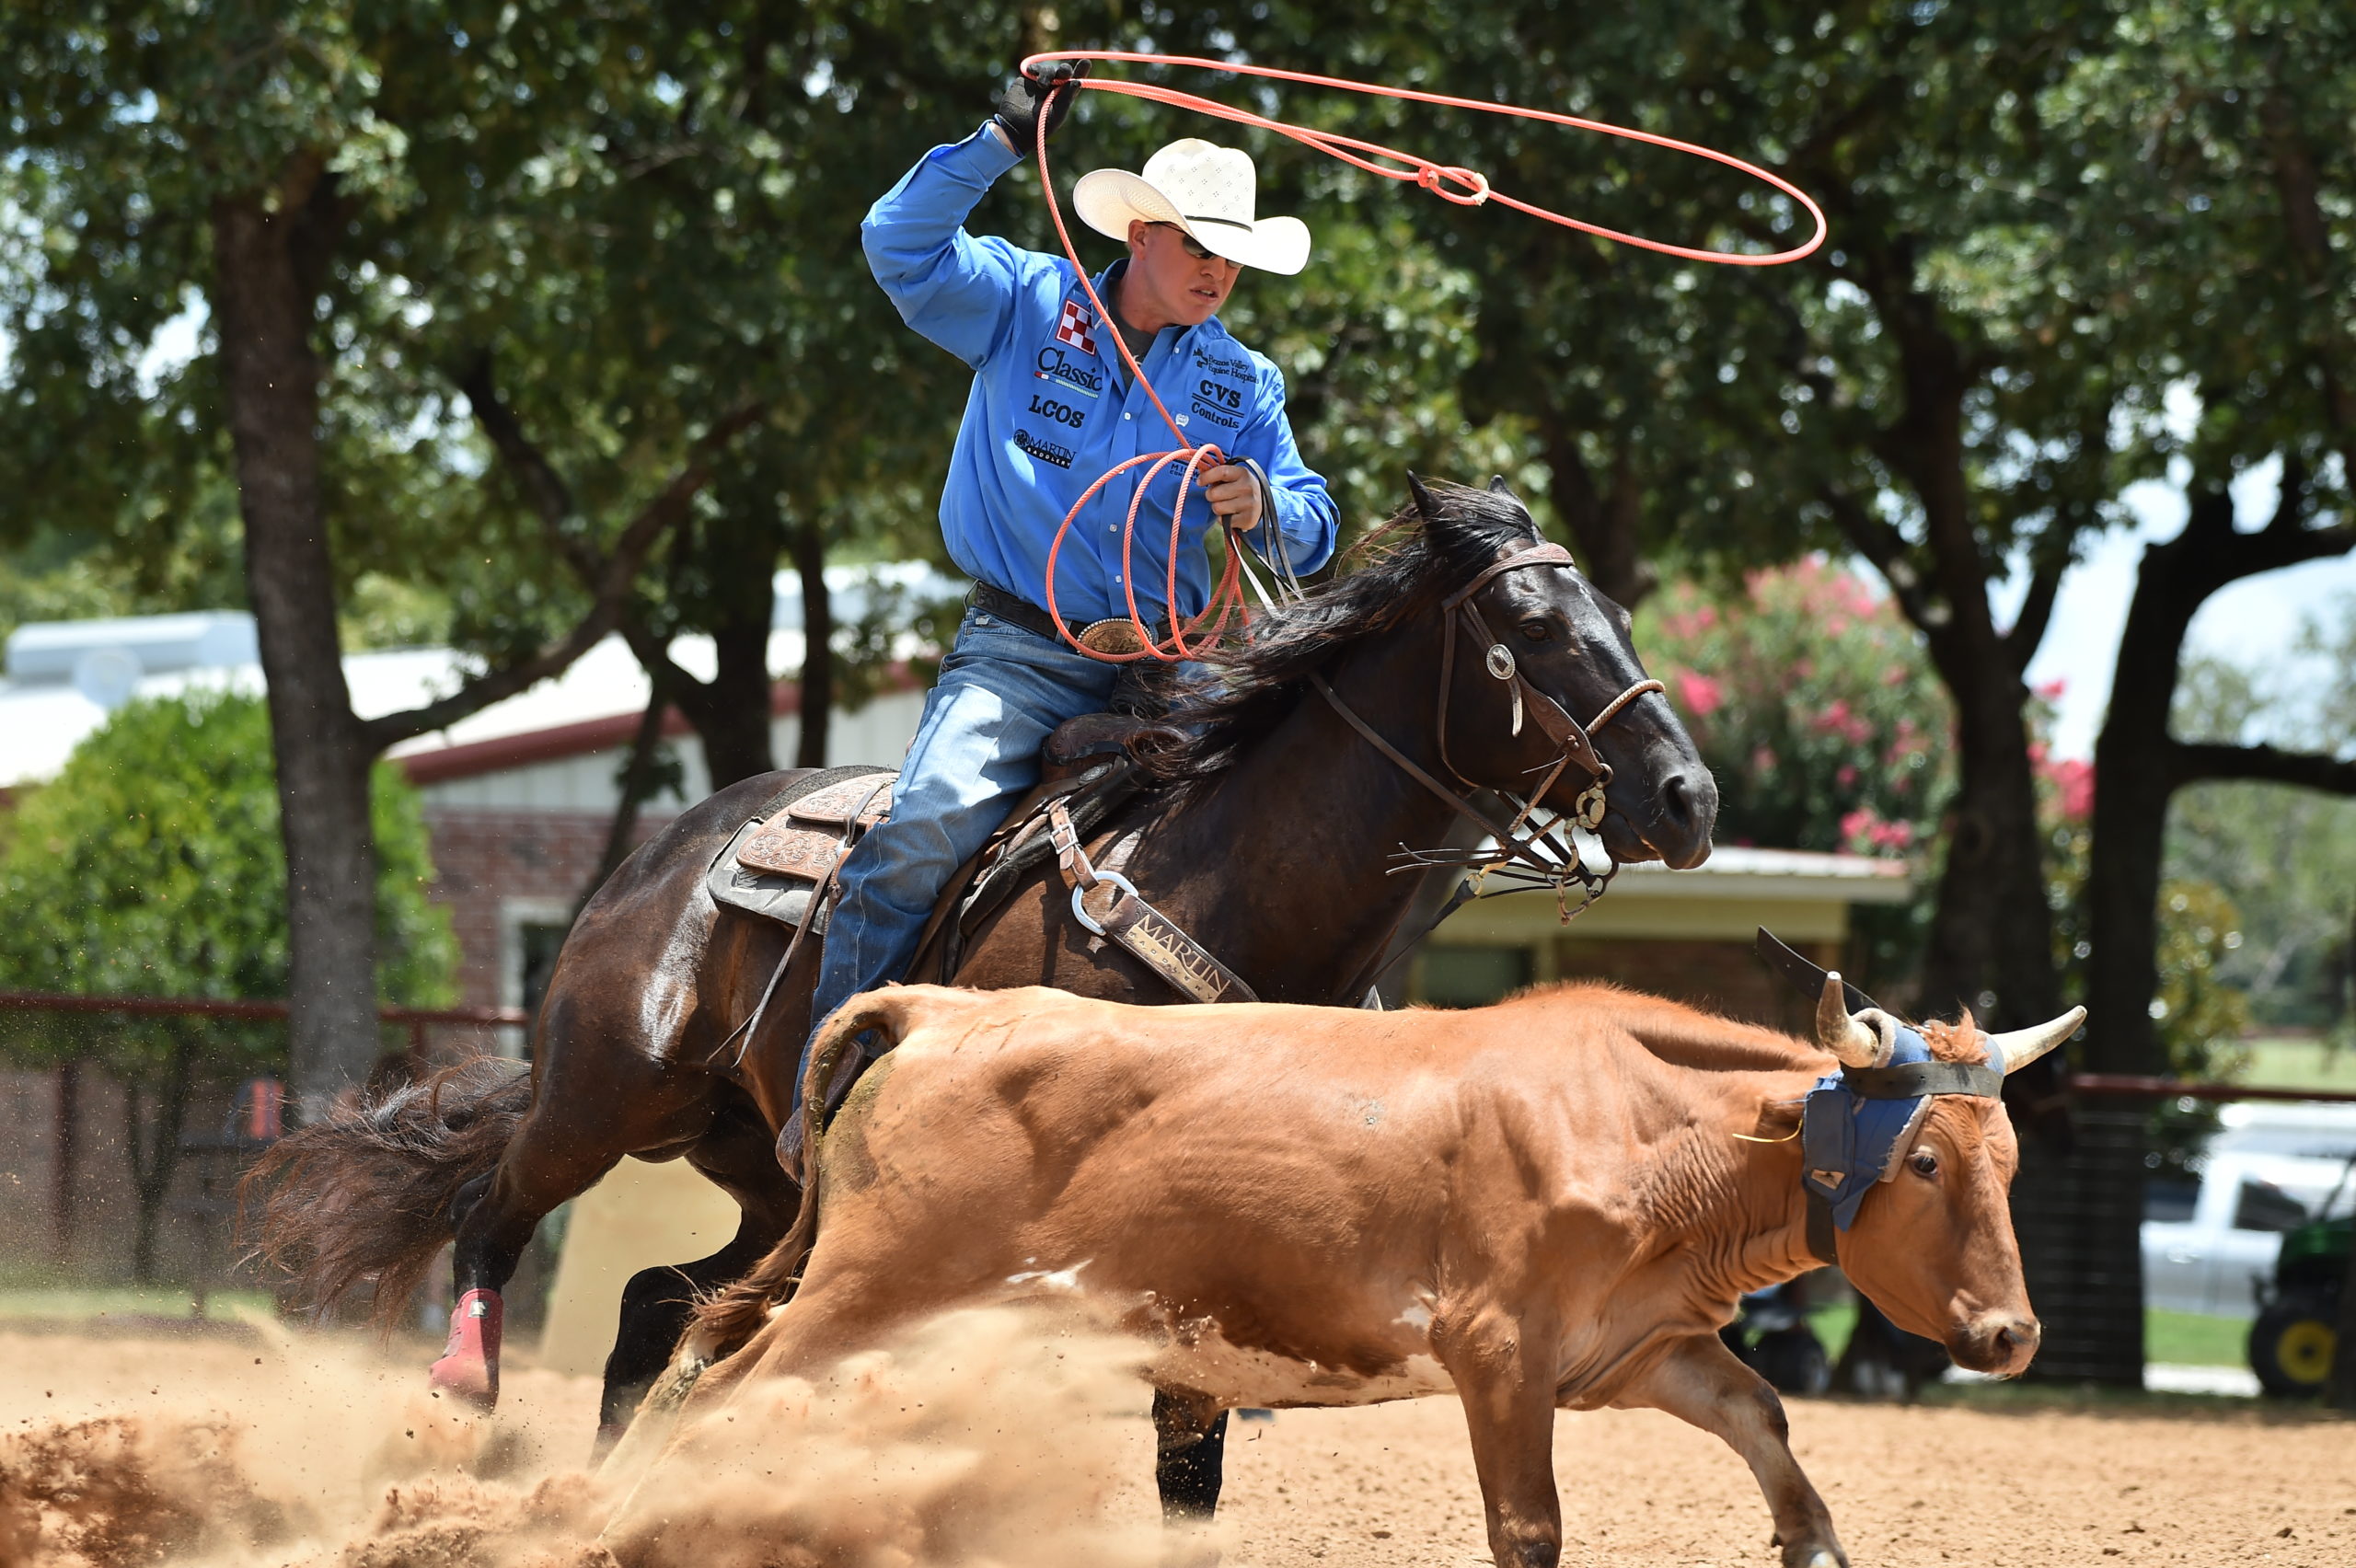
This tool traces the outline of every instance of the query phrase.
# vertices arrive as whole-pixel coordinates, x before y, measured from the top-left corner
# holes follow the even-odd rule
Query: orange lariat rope
[[[1037,115],[1035,152],[1043,194],[1063,248],[1100,321],[1110,329],[1122,358],[1172,432],[1176,449],[1131,457],[1098,478],[1068,512],[1051,544],[1046,569],[1045,606],[1061,640],[1090,658],[1123,663],[1149,657],[1170,663],[1195,656],[1186,639],[1211,621],[1207,640],[1217,640],[1231,615],[1244,616],[1240,538],[1227,523],[1228,563],[1203,612],[1183,626],[1176,612],[1177,562],[1186,495],[1203,464],[1225,461],[1216,445],[1192,445],[1146,377],[1078,258],[1050,179],[1045,148],[1048,115],[1044,98]],[[1415,185],[1457,205],[1475,206],[1493,202],[1569,229],[1688,260],[1736,266],[1769,266],[1796,261],[1815,252],[1826,240],[1827,222],[1819,205],[1788,180],[1749,161],[1692,143],[1580,117],[1259,65],[1196,57],[1112,51],[1060,51],[1033,54],[1021,62],[1022,72],[1035,81],[1035,67],[1050,62],[1080,61],[1176,65],[1548,122],[1649,144],[1714,161],[1761,180],[1798,203],[1814,220],[1814,233],[1801,245],[1763,255],[1681,247],[1585,222],[1497,191],[1479,171],[1438,163],[1363,140],[1288,123],[1153,83],[1091,77],[1072,77],[1069,84],[1177,107],[1286,136],[1375,176]],[[1115,654],[1091,650],[1072,636],[1057,609],[1055,574],[1061,545],[1080,513],[1115,476],[1141,464],[1152,465],[1136,487],[1124,530],[1122,582],[1138,650]],[[1147,489],[1171,464],[1184,463],[1172,513],[1165,597],[1171,629],[1167,647],[1156,642],[1138,610],[1131,560],[1138,516]]]

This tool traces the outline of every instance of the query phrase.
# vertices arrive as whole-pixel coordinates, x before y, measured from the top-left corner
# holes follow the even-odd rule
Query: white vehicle
[[[2272,1276],[2282,1233],[2331,1212],[2345,1212],[2356,1193],[2341,1185],[2350,1156],[2356,1155],[2356,1107],[2240,1103],[2224,1108],[2219,1132],[2191,1181],[2154,1179],[2147,1186],[2142,1248],[2146,1307],[2248,1319],[2258,1315],[2257,1282]]]

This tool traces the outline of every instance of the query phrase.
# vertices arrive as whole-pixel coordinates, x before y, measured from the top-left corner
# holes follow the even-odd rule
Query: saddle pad
[[[756,825],[758,830],[744,837],[735,849],[734,859],[746,869],[815,881],[824,877],[840,857],[850,832],[850,815],[872,797],[872,804],[860,814],[859,830],[872,826],[889,813],[891,774],[880,772],[840,781],[788,804],[784,813]]]
[[[707,878],[708,890],[716,903],[791,926],[798,926],[809,913],[816,879],[751,869],[739,863],[738,853],[743,844],[765,824],[757,818],[742,825],[722,854],[715,858]]]

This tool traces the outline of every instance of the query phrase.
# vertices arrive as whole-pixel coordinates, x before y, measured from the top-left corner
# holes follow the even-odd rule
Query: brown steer
[[[1796,1127],[1801,1100],[1820,1074],[1876,1066],[1877,1016],[1843,1013],[1833,979],[1816,1045],[1605,986],[1553,986],[1480,1010],[1378,1013],[1267,1004],[1138,1009],[1036,988],[997,993],[890,987],[849,1003],[821,1036],[821,1054],[873,1027],[896,1045],[860,1082],[821,1144],[816,1240],[797,1295],[695,1388],[683,1414],[708,1413],[745,1378],[812,1371],[924,1315],[963,1304],[1062,1292],[1095,1299],[1151,1340],[1149,1378],[1205,1407],[1352,1405],[1452,1390],[1463,1400],[1496,1562],[1510,1568],[1558,1562],[1561,1515],[1550,1456],[1554,1410],[1651,1406],[1719,1435],[1753,1468],[1788,1565],[1845,1563],[1824,1505],[1793,1459],[1778,1396],[1718,1341],[1740,1295],[1812,1268]],[[2038,1343],[2006,1208],[2015,1140],[1999,1101],[1952,1092],[1932,1099],[1837,1244],[1848,1277],[1902,1327],[1940,1340],[1964,1366],[2016,1375]],[[1925,1031],[1938,1060],[2023,1066],[2075,1028],[2079,1014],[1993,1041],[1969,1024]],[[699,1332],[723,1344],[760,1319],[758,1290],[780,1287],[803,1260],[791,1238],[738,1296],[710,1309]],[[630,1562],[629,1520],[607,1538]]]

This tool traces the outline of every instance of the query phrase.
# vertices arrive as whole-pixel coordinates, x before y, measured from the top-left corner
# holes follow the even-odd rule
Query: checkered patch
[[[1081,352],[1093,355],[1097,351],[1091,332],[1096,323],[1091,312],[1078,301],[1068,300],[1063,303],[1060,319],[1054,335],[1057,340],[1076,348]]]

